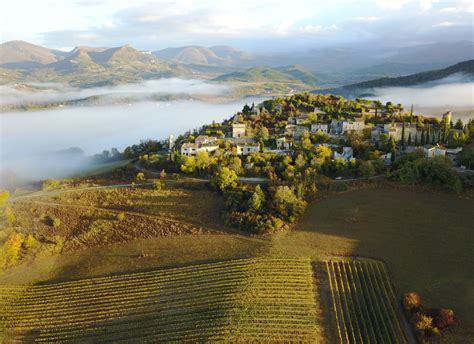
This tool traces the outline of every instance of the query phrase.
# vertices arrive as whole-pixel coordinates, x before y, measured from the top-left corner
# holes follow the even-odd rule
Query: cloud
[[[377,7],[384,9],[392,9],[392,10],[396,9],[400,9],[410,2],[410,0],[376,0],[375,3]]]
[[[458,23],[450,22],[448,21],[444,21],[446,22],[442,22],[434,25],[434,27],[450,27],[457,26],[460,24]]]
[[[132,2],[126,0],[76,1],[73,7],[58,0],[44,0],[53,5],[33,8],[34,15],[24,15],[24,7],[19,6],[13,14],[0,19],[7,19],[5,26],[11,31],[2,33],[7,38],[15,39],[14,30],[20,33],[28,29],[37,41],[33,41],[53,48],[70,47],[81,45],[116,46],[128,43],[140,49],[155,50],[172,46],[195,45],[231,45],[255,51],[268,51],[272,49],[293,51],[297,47],[305,45],[310,49],[316,46],[326,45],[383,43],[387,45],[405,45],[421,41],[433,42],[441,39],[472,40],[472,32],[466,30],[453,32],[448,26],[435,26],[444,22],[472,23],[472,13],[474,6],[468,0],[457,0],[446,2],[435,0],[337,0],[330,2],[319,0],[270,0],[229,2],[214,0],[157,0],[151,1],[139,0]],[[9,4],[14,10],[16,2]],[[440,29],[448,32],[440,35]]]
[[[360,16],[355,18],[356,21],[365,22],[374,22],[379,20],[382,18],[375,16]]]
[[[332,25],[327,26],[319,25],[306,25],[300,28],[299,31],[299,32],[306,33],[310,33],[310,34],[323,32],[326,31],[333,31],[338,29],[338,27],[334,24]]]

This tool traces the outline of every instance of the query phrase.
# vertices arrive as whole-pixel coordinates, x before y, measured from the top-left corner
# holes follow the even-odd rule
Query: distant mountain
[[[119,47],[113,48],[96,48],[80,47],[76,48],[63,60],[42,66],[45,68],[50,68],[60,72],[67,73],[77,71],[87,71],[102,72],[111,69],[120,69],[122,72],[127,70],[134,71],[152,71],[161,70],[167,66],[163,61],[150,54],[143,53],[127,45]]]
[[[251,68],[241,72],[235,72],[222,75],[214,79],[215,81],[236,82],[265,82],[269,83],[276,82],[288,82],[292,83],[297,82],[315,86],[317,82],[316,76],[310,71],[302,67],[293,65],[294,66],[288,66],[276,68],[258,67]]]
[[[430,85],[445,84],[455,82],[470,82],[474,81],[474,60],[470,60],[461,62],[447,68],[423,72],[395,78],[387,77],[377,79],[349,85],[337,88],[318,90],[314,92],[321,93],[328,93],[339,94],[348,97],[356,97],[369,94],[376,88],[387,87],[404,87]]]
[[[135,82],[145,79],[176,76],[185,74],[189,75],[193,71],[177,65],[173,66],[149,53],[140,52],[128,45],[112,48],[77,47],[70,52],[53,55],[56,51],[23,43],[22,46],[32,48],[34,52],[40,52],[44,55],[35,54],[36,62],[28,68],[15,68],[16,73],[8,73],[6,67],[13,71],[12,65],[1,65],[5,69],[0,75],[0,83],[17,82],[20,77],[24,82],[36,81],[41,82],[63,82],[78,86],[85,87],[109,85],[131,82]],[[6,44],[9,48],[12,44]]]
[[[285,83],[296,83],[331,88],[359,83],[363,81],[389,77],[407,76],[416,73],[445,68],[459,61],[474,59],[474,43],[469,41],[447,42],[400,48],[362,45],[354,47],[338,47],[324,48],[273,55],[254,55],[229,46],[189,46],[159,50],[152,52],[141,52],[128,45],[114,48],[97,48],[84,46],[78,47],[69,52],[45,48],[22,41],[11,41],[0,45],[0,68],[4,69],[0,74],[0,84],[37,81],[65,82],[83,87],[115,84],[138,81],[144,79],[175,76],[210,79],[216,78],[220,81],[248,81],[273,83],[269,88],[277,89],[284,92],[290,92],[295,87],[279,88]],[[276,82],[280,82],[280,87],[276,87]]]
[[[155,51],[152,53],[156,56],[166,60],[187,64],[196,65],[227,66],[231,66],[233,65],[238,66],[247,65],[256,59],[255,55],[249,54],[235,48],[227,46],[216,46],[207,48],[202,46],[184,46],[186,47],[171,48]]]
[[[40,65],[56,62],[64,58],[69,53],[65,52],[46,48],[23,41],[11,41],[1,44],[0,45],[0,67],[15,69],[28,69],[36,67]]]
[[[456,41],[454,42],[444,42],[399,48],[395,47],[365,44],[349,47],[327,47],[317,48],[306,51],[296,51],[272,56],[258,57],[258,63],[272,68],[287,65],[298,64],[318,74],[321,85],[345,85],[387,76],[396,77],[432,70],[445,68],[459,62],[474,59],[474,41]]]

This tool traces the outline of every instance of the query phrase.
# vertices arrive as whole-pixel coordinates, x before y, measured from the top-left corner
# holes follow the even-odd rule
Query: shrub
[[[24,235],[16,232],[12,232],[9,236],[7,240],[0,248],[0,268],[4,268],[13,265],[17,262],[20,257],[20,253],[22,245],[24,239]]]
[[[5,205],[10,195],[8,191],[2,190],[0,192],[0,207]]]
[[[48,216],[47,219],[47,223],[51,226],[55,228],[59,227],[61,224],[61,220],[59,218],[51,216]]]
[[[164,187],[164,183],[158,180],[153,182],[153,189],[156,190],[162,190]]]
[[[442,308],[437,310],[434,313],[434,324],[437,328],[441,330],[447,327],[451,326],[455,324],[454,311],[451,309],[449,309]]]
[[[415,322],[415,328],[420,331],[431,331],[433,327],[433,318],[430,316],[420,313],[416,315]]]
[[[38,243],[38,241],[34,238],[32,234],[28,234],[25,238],[23,242],[23,246],[25,249],[29,249],[37,247]]]
[[[45,191],[59,187],[61,185],[61,181],[53,179],[47,179],[43,181],[42,186],[42,190]]]
[[[14,214],[12,209],[8,207],[4,211],[4,215],[6,219],[9,224],[13,224],[16,220],[16,218]]]
[[[144,181],[145,179],[145,174],[142,172],[138,172],[136,176],[136,181]]]
[[[119,221],[123,221],[125,219],[125,215],[124,213],[120,213],[116,215],[116,219]]]
[[[414,292],[409,292],[404,295],[403,300],[403,304],[404,308],[408,311],[412,311],[417,310],[421,307],[421,299],[418,293]]]
[[[286,186],[278,186],[275,190],[273,197],[273,206],[277,214],[284,219],[290,222],[294,222],[298,216],[299,216],[303,213],[306,206],[306,202],[298,198],[290,187]]]

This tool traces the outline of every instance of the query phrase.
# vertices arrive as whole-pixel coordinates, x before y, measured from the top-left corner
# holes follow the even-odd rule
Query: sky
[[[1,0],[0,5],[0,41],[23,40],[53,48],[66,50],[82,45],[111,47],[128,44],[143,50],[153,50],[188,45],[230,45],[253,52],[277,51],[290,51],[297,48],[323,46],[348,46],[358,44],[374,44],[393,46],[405,46],[442,41],[474,40],[474,2],[467,0],[316,0],[240,0],[236,1],[214,0],[157,0],[153,1],[131,0]]]

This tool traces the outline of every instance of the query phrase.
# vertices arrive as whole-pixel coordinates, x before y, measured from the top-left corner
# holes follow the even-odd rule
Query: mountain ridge
[[[343,86],[337,88],[323,89],[313,91],[316,93],[329,93],[338,94],[347,97],[356,97],[368,94],[375,88],[390,87],[414,87],[426,84],[443,84],[455,82],[470,82],[474,81],[474,59],[472,60],[462,61],[446,68],[427,71],[399,77],[386,77]]]

